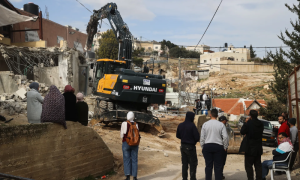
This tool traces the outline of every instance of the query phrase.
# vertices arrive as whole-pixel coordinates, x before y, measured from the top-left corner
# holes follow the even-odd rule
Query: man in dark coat
[[[87,104],[88,103],[84,102],[84,95],[81,93],[77,93],[76,97],[77,99],[76,107],[78,118],[78,120],[82,125],[87,126],[88,124],[88,113],[89,109]]]
[[[76,96],[74,95],[75,89],[70,86],[72,85],[68,85],[64,87],[66,88],[65,89],[63,95],[65,99],[65,120],[68,121],[72,121],[77,122],[76,105]]]
[[[246,120],[240,131],[242,135],[246,135],[247,141],[246,147],[243,149],[247,149],[245,151],[245,169],[247,173],[248,180],[254,180],[253,166],[254,164],[256,175],[256,180],[261,180],[262,178],[262,174],[261,155],[263,154],[262,141],[262,136],[264,128],[264,127],[263,123],[259,120],[257,118],[259,113],[255,110],[251,110],[250,113],[250,117],[252,118]]]
[[[181,147],[182,167],[182,178],[183,180],[187,180],[188,174],[188,167],[190,164],[190,180],[196,180],[196,173],[198,162],[196,150],[196,144],[200,139],[200,135],[194,123],[193,124],[195,115],[193,112],[187,112],[185,121],[178,126],[176,136],[177,138],[181,139]]]

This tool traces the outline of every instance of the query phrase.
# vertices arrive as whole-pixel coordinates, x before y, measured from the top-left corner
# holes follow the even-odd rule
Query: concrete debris
[[[21,99],[25,99],[27,97],[25,95],[27,92],[25,88],[20,88],[17,92],[16,90],[16,95],[20,97]]]
[[[164,156],[167,157],[169,156],[168,153],[164,153]]]

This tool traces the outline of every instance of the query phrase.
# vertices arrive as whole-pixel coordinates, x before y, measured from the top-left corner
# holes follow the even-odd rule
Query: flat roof
[[[115,60],[109,59],[98,59],[97,62],[101,61],[112,62],[122,63],[126,64],[126,61]]]

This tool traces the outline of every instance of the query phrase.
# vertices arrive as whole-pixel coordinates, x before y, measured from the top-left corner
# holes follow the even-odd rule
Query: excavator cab
[[[126,61],[122,61],[107,59],[98,59],[96,63],[94,69],[94,76],[93,87],[93,91],[95,91],[97,90],[98,82],[107,74],[116,74],[115,71],[116,69],[123,68],[127,68]]]

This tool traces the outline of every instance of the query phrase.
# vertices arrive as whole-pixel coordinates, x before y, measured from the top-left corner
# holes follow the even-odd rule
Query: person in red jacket
[[[288,124],[287,123],[287,122],[283,116],[279,116],[278,119],[278,121],[281,125],[278,131],[278,135],[279,134],[283,132],[286,133],[289,138],[290,136],[290,129]],[[279,146],[280,142],[279,139],[277,138],[278,144]]]

